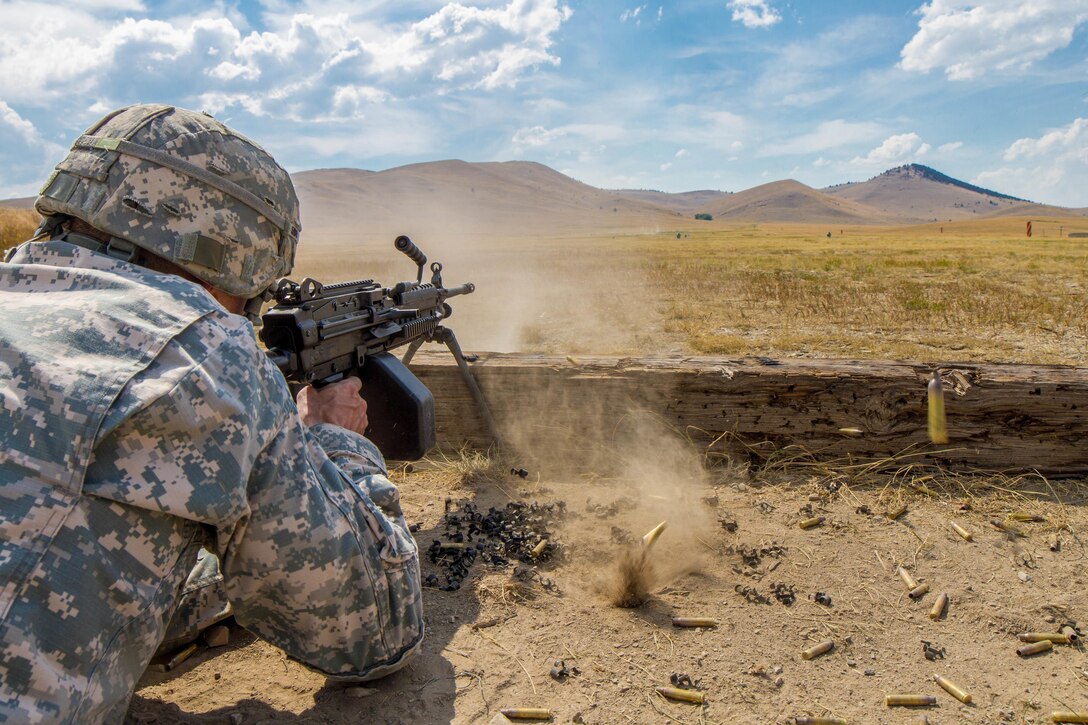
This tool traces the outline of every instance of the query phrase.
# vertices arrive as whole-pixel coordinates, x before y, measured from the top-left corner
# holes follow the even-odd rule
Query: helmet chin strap
[[[264,303],[272,299],[274,295],[272,291],[275,284],[263,290],[258,296],[249,299],[246,303],[243,313],[256,329],[262,326],[262,320],[261,313]]]
[[[107,241],[85,234],[72,231],[68,228],[68,218],[61,215],[51,215],[45,218],[35,233],[35,239],[48,235],[51,239],[67,242],[126,263],[140,264],[141,258],[141,249],[134,244],[126,240],[111,236]]]

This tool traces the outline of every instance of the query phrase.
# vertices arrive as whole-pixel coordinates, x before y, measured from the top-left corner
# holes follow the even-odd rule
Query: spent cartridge
[[[928,435],[933,444],[945,444],[949,442],[944,401],[944,396],[941,379],[935,371],[927,386],[928,412]]]
[[[1051,714],[1051,721],[1055,723],[1088,723],[1088,711],[1053,711]]]
[[[1068,634],[1064,633],[1032,632],[1026,632],[1018,635],[1018,639],[1022,642],[1033,643],[1049,640],[1052,644],[1071,644],[1074,640],[1070,640]]]
[[[1021,522],[1037,523],[1046,521],[1045,517],[1040,515],[1018,512],[1014,512],[1007,515],[1008,519]]]
[[[188,645],[173,655],[163,666],[165,671],[169,671],[174,669],[184,662],[197,651],[198,646],[195,642]]]
[[[704,694],[700,691],[670,687],[655,687],[656,691],[661,695],[669,699],[697,704],[704,704]]]
[[[940,675],[934,675],[934,681],[943,689],[964,704],[970,704],[972,700],[972,696],[960,687],[947,678]]]
[[[949,599],[947,593],[943,592],[938,594],[928,615],[931,620],[937,620],[942,617],[948,604]]]
[[[813,528],[822,524],[825,522],[825,517],[821,516],[817,516],[802,520],[799,524],[800,528],[805,530]]]
[[[906,585],[909,590],[912,590],[917,588],[919,584],[907,570],[900,565],[897,569],[897,573]]]
[[[960,537],[966,541],[971,542],[974,536],[955,521],[951,521],[950,524],[953,529]]]
[[[921,583],[907,594],[911,599],[916,601],[922,598],[929,591],[930,587],[928,583]]]
[[[1026,536],[1025,532],[1009,523],[998,519],[991,519],[990,522],[994,527],[1010,535],[1018,537],[1024,537]]]
[[[893,694],[885,696],[885,703],[887,707],[894,707],[898,706],[905,707],[924,707],[936,704],[936,697],[928,695],[908,694]]]
[[[711,628],[719,626],[719,620],[714,618],[704,617],[673,617],[672,622],[673,626],[683,628]]]
[[[897,520],[907,513],[908,509],[905,504],[901,504],[901,505],[894,509],[887,511],[885,515],[888,519],[893,520]]]
[[[668,521],[662,521],[642,537],[642,547],[647,550],[651,548],[665,529]]]
[[[1054,644],[1048,639],[1025,645],[1017,649],[1017,654],[1023,657],[1032,656],[1051,650]]]
[[[507,718],[514,720],[538,720],[542,721],[551,720],[553,716],[550,709],[542,708],[531,708],[516,707],[512,708],[501,708],[500,713]]]
[[[801,655],[803,660],[811,660],[832,650],[834,646],[834,640],[826,640],[802,651]]]

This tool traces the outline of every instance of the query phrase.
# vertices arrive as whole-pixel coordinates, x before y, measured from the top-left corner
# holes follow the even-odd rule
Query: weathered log
[[[760,463],[787,455],[858,462],[893,457],[962,469],[1015,472],[1036,471],[1049,475],[1088,473],[1088,369],[1062,366],[888,362],[868,361],[733,359],[702,357],[656,357],[632,358],[484,353],[470,365],[498,422],[503,441],[524,454],[554,457],[557,450],[573,458],[602,451],[632,419],[654,418],[660,429],[669,426],[710,457],[746,457]],[[493,443],[449,354],[421,351],[411,367],[435,395],[439,438],[444,444],[486,447]],[[926,384],[935,369],[944,381],[950,443],[936,447],[927,440]]]

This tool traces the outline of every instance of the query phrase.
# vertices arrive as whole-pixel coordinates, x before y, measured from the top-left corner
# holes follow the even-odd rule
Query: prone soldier
[[[396,671],[420,648],[424,632],[418,556],[380,452],[363,436],[368,420],[356,377],[317,390],[307,386],[293,400],[284,378],[256,343],[251,322],[272,284],[291,269],[299,233],[298,201],[288,174],[261,147],[209,116],[165,105],[135,105],[112,112],[85,131],[46,183],[35,205],[45,220],[34,239],[14,249],[0,268],[0,643],[0,722],[109,722],[122,720],[137,680],[163,640],[201,546],[218,556],[226,595],[238,623],[330,678],[366,681]]]

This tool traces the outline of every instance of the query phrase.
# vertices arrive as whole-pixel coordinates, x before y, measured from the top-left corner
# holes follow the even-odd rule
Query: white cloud
[[[682,148],[675,153],[675,158],[680,158],[684,157],[688,155],[688,151],[686,149]]]
[[[856,157],[850,162],[855,165],[874,166],[888,165],[906,162],[926,155],[931,149],[930,145],[923,142],[918,134],[912,132],[890,136],[879,146],[873,149],[864,157]]]
[[[626,22],[629,20],[634,20],[636,25],[639,24],[639,16],[646,6],[644,5],[624,10],[620,16],[620,22]]]
[[[760,157],[815,153],[832,149],[866,142],[877,137],[881,132],[881,128],[878,124],[867,122],[852,122],[839,119],[821,122],[815,130],[783,142],[770,144],[759,151]]]
[[[766,28],[780,22],[782,18],[779,12],[775,9],[765,0],[729,0],[726,5],[732,12],[732,19],[743,24],[746,28]]]
[[[519,155],[529,148],[551,147],[582,151],[586,145],[591,143],[596,145],[624,138],[625,134],[623,127],[610,124],[570,124],[554,128],[548,128],[537,126],[519,129],[511,139],[514,153]]]
[[[55,99],[77,97],[100,100],[104,97],[157,98],[165,86],[179,99],[209,94],[243,108],[256,108],[269,117],[287,117],[330,107],[336,89],[351,85],[384,88],[415,86],[420,92],[441,94],[455,88],[499,89],[513,87],[540,66],[558,66],[562,60],[552,52],[555,34],[574,12],[558,0],[510,0],[500,3],[480,1],[478,7],[452,2],[418,21],[373,23],[366,12],[347,5],[348,12],[276,14],[277,4],[264,16],[270,30],[256,33],[210,7],[203,16],[108,19],[108,12],[91,13],[105,4],[118,9],[139,9],[138,3],[104,0],[61,7],[33,0],[0,3],[0,27],[22,28],[0,38],[0,83],[7,101],[46,104]],[[268,85],[294,90],[269,98]],[[42,62],[41,48],[64,48]]]
[[[662,172],[666,171],[673,166],[672,162],[666,162],[661,164],[659,168]]]
[[[942,153],[950,153],[955,151],[963,147],[964,143],[960,141],[956,141],[943,144],[938,147],[938,151]]]
[[[1077,118],[1064,127],[1049,130],[1037,138],[1021,138],[1012,143],[1003,154],[1004,166],[979,173],[973,182],[989,188],[994,188],[1019,197],[1074,207],[1085,207],[1084,189],[1088,187],[1088,118]]]
[[[1050,130],[1038,139],[1024,138],[1017,140],[1006,150],[1003,158],[1007,161],[1014,161],[1021,158],[1032,158],[1047,157],[1057,160],[1063,160],[1072,157],[1088,162],[1088,119],[1078,117],[1066,127]]]
[[[1021,71],[1054,52],[1069,45],[1078,26],[1088,20],[1088,3],[1082,0],[933,0],[920,8],[919,30],[901,50],[900,67],[906,70],[926,72],[935,69],[943,69],[948,78],[954,80],[972,80],[992,71]]]

